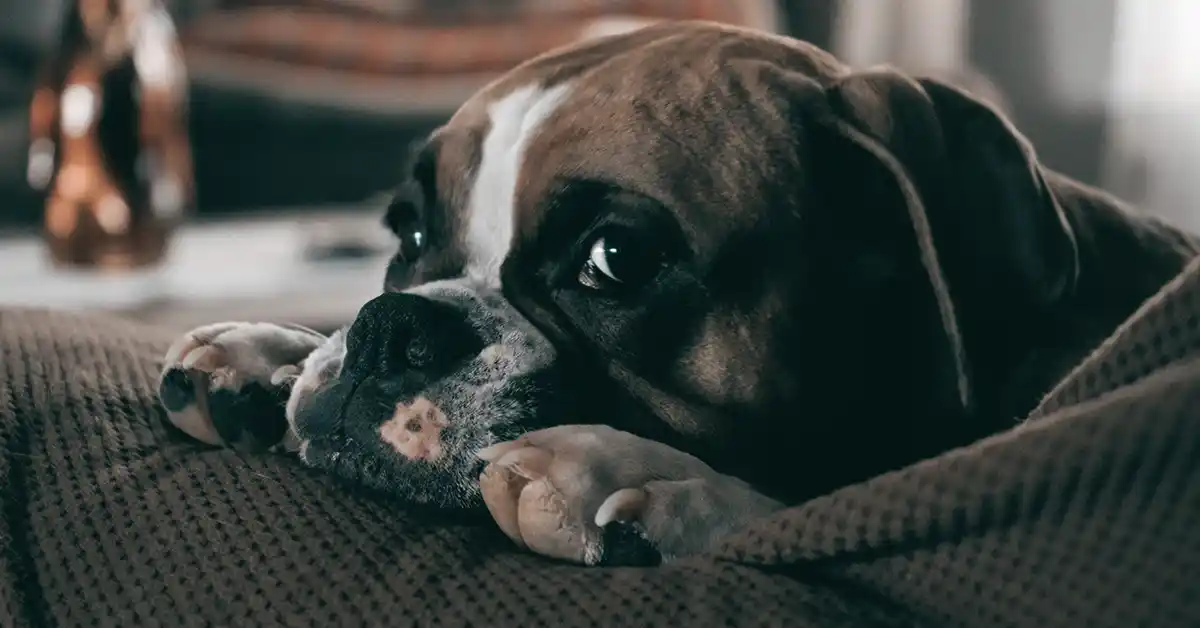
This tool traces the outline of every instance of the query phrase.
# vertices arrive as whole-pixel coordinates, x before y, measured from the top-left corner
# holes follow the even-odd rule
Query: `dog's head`
[[[387,272],[387,293],[365,306],[348,332],[342,372],[296,414],[309,462],[440,504],[469,502],[478,469],[472,453],[493,442],[547,424],[604,422],[688,449],[766,489],[795,498],[901,464],[970,433],[971,405],[998,395],[1007,372],[1039,334],[1032,325],[1072,289],[1077,265],[1073,237],[1028,145],[996,111],[955,88],[886,71],[852,72],[822,51],[795,40],[711,24],[682,22],[602,39],[531,60],[477,94],[423,145],[386,216],[400,246]]]

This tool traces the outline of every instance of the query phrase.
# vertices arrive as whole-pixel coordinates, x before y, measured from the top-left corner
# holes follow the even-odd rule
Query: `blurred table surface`
[[[80,311],[101,311],[182,331],[211,322],[236,320],[293,322],[327,331],[349,322],[364,303],[379,294],[392,245],[388,234],[380,225],[381,207],[366,207],[339,207],[267,212],[257,215],[184,225],[174,235],[168,256],[158,268],[132,273],[68,270],[52,266],[41,240],[35,234],[0,234],[0,306],[18,305]],[[335,254],[339,244],[359,251],[355,253]]]

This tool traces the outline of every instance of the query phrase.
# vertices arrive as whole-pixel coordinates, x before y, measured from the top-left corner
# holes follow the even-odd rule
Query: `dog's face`
[[[955,90],[890,74],[852,74],[825,53],[791,40],[706,24],[675,24],[600,40],[530,61],[476,95],[420,149],[385,218],[400,244],[387,272],[387,292],[364,307],[346,335],[341,371],[292,408],[307,462],[419,500],[450,506],[474,500],[480,447],[550,424],[603,422],[674,444],[770,490],[797,497],[920,456],[918,422],[960,419],[972,401],[966,361],[976,330],[1002,314],[977,282],[1005,292],[1005,312],[1044,309],[1067,289],[1073,271],[1070,235],[1022,141],[993,111]],[[943,273],[938,254],[974,270]],[[961,242],[934,251],[932,236]],[[988,243],[960,241],[981,231]]]

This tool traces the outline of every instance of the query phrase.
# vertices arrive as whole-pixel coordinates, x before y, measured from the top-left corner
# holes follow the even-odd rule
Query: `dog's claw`
[[[595,525],[602,528],[614,522],[627,523],[638,521],[647,506],[648,496],[642,488],[626,488],[617,491],[604,500],[597,510],[595,517]]]

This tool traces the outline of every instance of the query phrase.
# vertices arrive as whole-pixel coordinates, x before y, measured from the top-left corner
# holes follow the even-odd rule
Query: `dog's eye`
[[[384,219],[386,227],[394,233],[398,240],[399,245],[397,255],[404,263],[413,264],[422,254],[427,244],[428,236],[425,221],[421,219],[422,213],[415,203],[406,198],[397,196],[389,206]]]
[[[417,260],[423,253],[426,241],[426,236],[424,230],[415,228],[401,232],[398,235],[400,242],[398,253],[401,258],[406,262],[411,264]]]
[[[666,258],[662,250],[640,239],[634,230],[623,228],[610,228],[597,235],[588,249],[588,255],[578,276],[579,283],[591,289],[601,290],[620,286],[630,288],[642,285],[654,278],[664,267]]]

